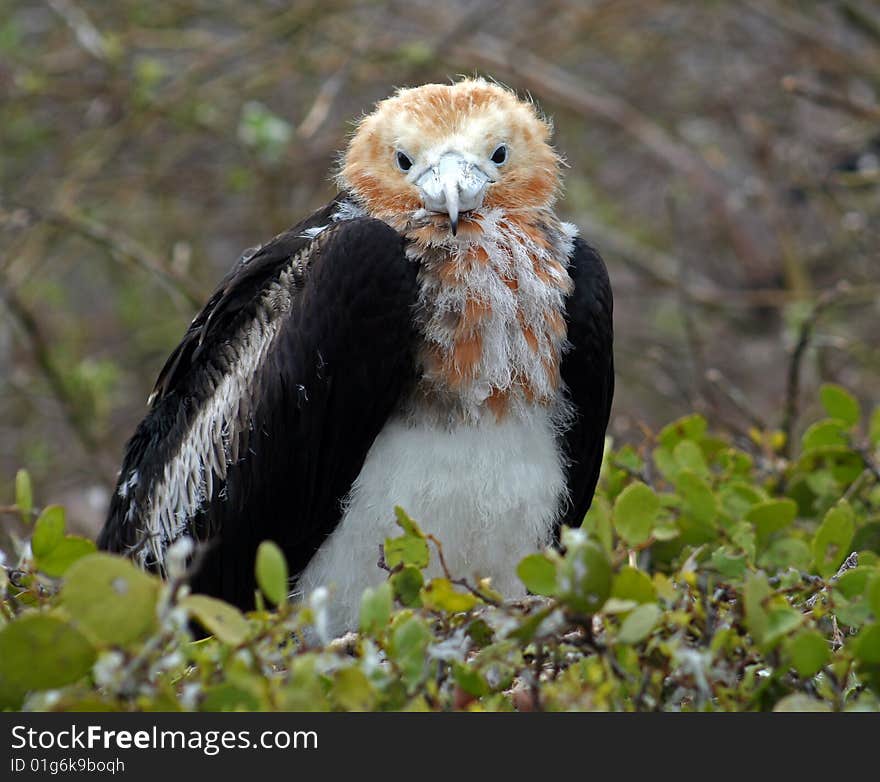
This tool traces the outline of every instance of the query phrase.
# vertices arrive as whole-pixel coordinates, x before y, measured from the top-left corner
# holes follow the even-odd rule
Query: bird
[[[145,416],[128,442],[98,548],[128,555],[145,568],[167,577],[169,549],[182,537],[202,542],[202,559],[191,579],[191,588],[246,609],[255,606],[254,558],[261,541],[274,540],[288,560],[291,595],[299,600],[326,589],[331,634],[357,629],[362,592],[387,578],[379,555],[383,540],[396,536],[395,507],[401,507],[442,544],[447,570],[458,578],[483,579],[507,599],[526,595],[515,569],[523,557],[559,543],[560,528],[581,525],[596,490],[614,391],[613,298],[606,264],[575,226],[557,217],[564,161],[551,143],[552,125],[531,100],[490,79],[466,78],[398,89],[358,120],[335,173],[339,195],[300,223],[241,256],[194,319],[158,374]],[[442,576],[434,557],[426,573]]]

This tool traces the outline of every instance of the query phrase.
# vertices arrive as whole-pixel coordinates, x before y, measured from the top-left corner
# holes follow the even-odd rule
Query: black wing
[[[402,237],[384,223],[368,218],[334,223],[312,239],[302,233],[327,223],[333,206],[242,259],[199,314],[161,372],[148,414],[127,446],[121,475],[99,543],[102,548],[134,554],[147,566],[162,570],[167,545],[185,533],[212,542],[192,586],[246,608],[253,604],[255,549],[263,539],[275,540],[284,550],[293,574],[302,570],[341,518],[340,504],[359,472],[369,448],[414,376],[414,333],[410,311],[417,297],[416,265],[406,259]]]
[[[561,523],[575,526],[580,525],[592,501],[599,475],[614,389],[613,340],[613,304],[611,288],[605,265],[598,253],[578,237],[568,269],[575,285],[566,303],[566,315],[570,348],[562,359],[561,376],[568,389],[573,419],[564,436],[564,447],[568,462],[567,485],[570,501]]]

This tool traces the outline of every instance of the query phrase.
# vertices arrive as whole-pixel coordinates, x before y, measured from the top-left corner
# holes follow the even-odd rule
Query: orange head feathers
[[[550,209],[560,189],[560,159],[549,143],[551,128],[530,103],[518,99],[512,91],[481,79],[466,79],[450,85],[432,84],[402,90],[377,104],[375,111],[361,120],[344,155],[338,181],[341,188],[353,194],[369,214],[402,228],[420,216],[435,224],[442,220],[455,234],[460,217],[477,216],[481,210],[498,208],[510,214]]]

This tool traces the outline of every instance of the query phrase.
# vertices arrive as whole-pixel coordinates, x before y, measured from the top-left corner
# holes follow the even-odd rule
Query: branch
[[[445,560],[442,544],[433,534],[426,534],[425,537],[433,543],[437,550],[441,566],[445,576],[452,584],[461,586],[484,602],[497,607],[501,605],[497,600],[474,587],[464,578],[457,579],[453,578]]]
[[[793,76],[785,76],[781,82],[782,88],[791,94],[808,100],[820,106],[838,109],[857,117],[875,121],[880,120],[880,106],[871,105],[854,99],[843,93],[828,90],[806,82]]]
[[[28,340],[37,365],[48,382],[53,395],[57,400],[67,422],[86,452],[93,456],[99,452],[98,444],[92,432],[86,423],[80,411],[78,401],[70,390],[61,371],[56,365],[47,342],[35,317],[25,306],[11,289],[0,287],[0,298],[5,304],[10,314]]]
[[[175,271],[160,257],[123,232],[84,215],[65,210],[49,209],[42,210],[27,206],[7,210],[0,206],[0,225],[10,224],[21,228],[22,221],[27,220],[31,224],[42,222],[73,232],[104,248],[115,260],[135,266],[156,278],[164,287],[181,296],[193,307],[201,307],[204,301],[204,293],[188,278]]]
[[[473,37],[473,42],[456,46],[452,54],[458,59],[471,62],[498,73],[505,73],[528,89],[586,116],[597,116],[616,126],[639,142],[661,165],[684,176],[693,187],[705,196],[712,212],[720,221],[730,245],[749,274],[759,279],[765,272],[764,255],[751,236],[751,231],[739,221],[729,208],[726,189],[702,158],[655,122],[620,97],[584,87],[582,81],[552,63],[526,51],[508,48],[501,39],[485,34]]]
[[[786,458],[790,458],[793,435],[799,413],[799,402],[802,362],[810,342],[817,322],[826,309],[851,292],[851,286],[845,281],[840,281],[835,287],[819,296],[809,314],[801,324],[797,341],[788,366],[785,406],[783,421],[780,427],[785,436],[782,453]]]

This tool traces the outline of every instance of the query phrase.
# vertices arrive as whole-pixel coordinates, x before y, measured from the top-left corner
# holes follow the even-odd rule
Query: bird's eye
[[[506,162],[508,155],[508,150],[506,144],[500,144],[494,151],[491,157],[491,161],[497,165],[501,165]]]
[[[398,167],[401,171],[406,172],[410,170],[413,164],[412,160],[402,151],[396,151],[396,160]]]

